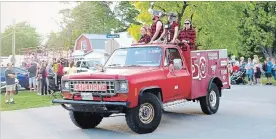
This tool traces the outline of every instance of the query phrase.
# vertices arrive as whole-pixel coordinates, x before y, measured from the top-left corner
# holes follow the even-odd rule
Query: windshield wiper
[[[137,65],[133,64],[134,65],[128,65],[125,67],[141,67],[141,65]]]
[[[122,64],[112,64],[108,65],[108,67],[109,67],[122,66],[120,65]]]

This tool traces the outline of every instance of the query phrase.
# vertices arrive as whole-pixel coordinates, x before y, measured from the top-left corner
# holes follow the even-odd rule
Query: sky
[[[46,41],[48,36],[51,31],[56,32],[60,31],[61,29],[58,24],[59,23],[56,22],[61,21],[61,16],[62,15],[58,14],[59,10],[67,8],[73,8],[76,4],[72,2],[68,4],[64,4],[59,2],[1,2],[1,32],[4,32],[5,28],[8,26],[13,24],[13,19],[17,22],[26,21],[32,26],[36,28],[38,33],[43,36],[44,40],[42,41],[45,42]],[[114,9],[115,3],[109,8]]]
[[[1,32],[4,32],[4,29],[9,25],[13,24],[13,20],[17,21],[15,22],[27,21],[29,24],[37,29],[37,32],[44,36],[48,35],[52,31],[56,32],[60,30],[61,29],[56,22],[61,20],[61,16],[58,14],[59,10],[66,8],[70,8],[74,6],[73,4],[63,4],[59,2],[1,2]]]

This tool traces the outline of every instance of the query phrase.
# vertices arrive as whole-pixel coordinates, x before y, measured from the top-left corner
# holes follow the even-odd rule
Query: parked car
[[[96,65],[101,65],[102,63],[98,60],[81,60],[77,61],[75,65],[77,72],[77,73],[86,72],[95,72],[96,70]],[[64,70],[65,73],[67,71],[69,67],[65,67]]]
[[[19,82],[20,86],[26,89],[29,89],[29,82],[28,71],[24,69],[18,67],[14,67],[12,68],[15,73],[17,74],[17,78]],[[1,82],[5,82],[6,81],[5,76],[5,72],[7,68],[8,67],[0,67],[0,72],[1,72],[0,76],[1,78]]]
[[[1,81],[0,84],[1,89],[1,93],[6,92],[6,81]],[[15,78],[16,87],[15,94],[18,94],[19,90],[21,87],[17,78]]]

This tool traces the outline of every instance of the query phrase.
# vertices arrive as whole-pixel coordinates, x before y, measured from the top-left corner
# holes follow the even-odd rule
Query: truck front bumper
[[[52,103],[61,104],[61,106],[67,110],[72,111],[90,112],[108,113],[119,113],[124,109],[128,107],[130,103],[128,102],[110,102],[96,101],[92,101],[74,100],[67,100],[59,99],[56,99],[52,100]],[[66,104],[72,105],[70,106],[66,106]]]

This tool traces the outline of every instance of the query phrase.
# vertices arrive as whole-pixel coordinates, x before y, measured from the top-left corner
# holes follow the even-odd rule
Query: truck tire
[[[132,131],[137,133],[140,134],[144,134],[154,132],[152,131],[156,130],[160,123],[162,115],[162,107],[160,104],[159,100],[154,94],[148,93],[140,97],[139,101],[139,105],[137,107],[130,109],[126,112],[126,120],[127,124]]]
[[[69,112],[70,118],[75,125],[80,128],[85,129],[93,128],[97,126],[102,121],[103,117],[101,115],[93,113],[85,112],[81,112],[71,111]]]
[[[200,105],[203,112],[204,113],[208,115],[214,114],[218,111],[220,100],[219,94],[219,90],[216,84],[212,83],[211,86],[211,87],[208,92],[206,96],[201,98],[200,99]]]

